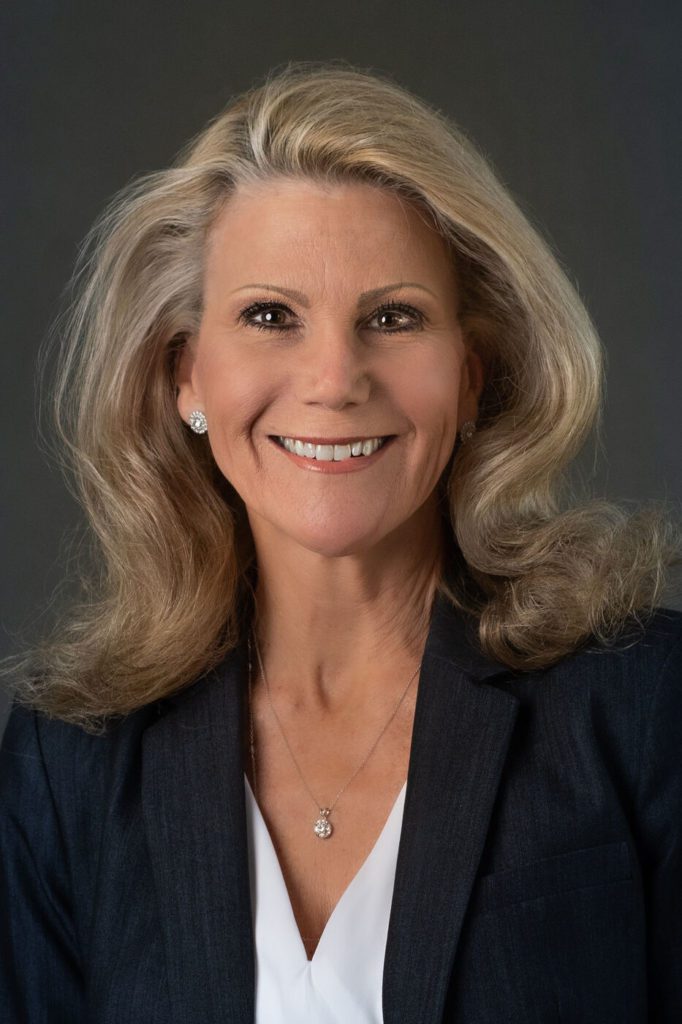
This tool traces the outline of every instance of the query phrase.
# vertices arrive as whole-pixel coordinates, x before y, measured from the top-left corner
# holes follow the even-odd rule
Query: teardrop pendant
[[[333,829],[332,823],[328,820],[328,817],[331,812],[331,808],[320,808],[320,813],[321,817],[316,820],[313,827],[315,833],[320,839],[325,839],[331,836]]]

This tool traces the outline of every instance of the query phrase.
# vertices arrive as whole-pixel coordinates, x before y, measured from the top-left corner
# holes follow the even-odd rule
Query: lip
[[[389,435],[384,444],[369,456],[357,456],[341,461],[321,461],[300,456],[285,449],[270,435],[268,439],[277,451],[291,460],[298,466],[309,471],[330,474],[344,474],[357,472],[370,467],[379,460],[386,450],[390,448],[398,435]],[[330,444],[351,443],[350,441],[332,441],[325,440],[309,443],[326,443]]]

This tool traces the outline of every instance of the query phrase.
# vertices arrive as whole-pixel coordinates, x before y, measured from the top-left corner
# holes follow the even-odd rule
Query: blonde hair
[[[679,556],[679,538],[660,506],[631,514],[606,501],[572,502],[566,469],[598,423],[603,384],[603,352],[588,313],[557,259],[472,143],[453,122],[384,76],[334,61],[290,63],[230,103],[193,141],[170,169],[144,176],[116,197],[88,237],[75,274],[76,302],[58,327],[63,340],[55,392],[57,432],[95,538],[95,570],[63,622],[31,656],[14,699],[94,732],[110,716],[124,714],[177,690],[220,661],[241,637],[245,593],[255,555],[242,500],[217,469],[204,438],[195,437],[178,416],[173,372],[177,351],[200,322],[204,240],[222,206],[239,184],[281,176],[372,183],[414,203],[448,242],[461,286],[461,319],[469,343],[480,352],[488,373],[475,435],[451,457],[441,495],[454,572],[439,585],[456,607],[476,617],[482,650],[515,670],[548,667],[593,634],[606,642],[629,616],[652,611],[661,594],[666,566]]]

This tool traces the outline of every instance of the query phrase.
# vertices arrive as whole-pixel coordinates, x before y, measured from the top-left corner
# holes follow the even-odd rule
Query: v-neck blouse
[[[372,849],[342,895],[328,920],[311,960],[307,958],[279,862],[271,837],[245,773],[249,865],[252,915],[254,927],[256,980],[255,1024],[373,1024],[383,1024],[382,993],[384,958],[406,788],[405,782]]]

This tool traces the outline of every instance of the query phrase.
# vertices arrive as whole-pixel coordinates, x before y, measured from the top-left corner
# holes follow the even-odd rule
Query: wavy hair
[[[393,191],[416,206],[447,242],[460,284],[462,324],[466,341],[480,353],[487,371],[475,436],[463,447],[456,445],[440,486],[451,568],[438,585],[457,608],[476,618],[481,649],[514,670],[543,669],[594,636],[609,642],[628,616],[649,614],[660,599],[668,565],[679,560],[680,536],[658,503],[632,513],[604,500],[575,500],[566,470],[599,422],[603,388],[603,352],[589,315],[557,258],[469,139],[451,120],[381,74],[337,62],[290,62],[238,97],[195,138],[169,169],[143,176],[116,196],[86,239],[74,276],[75,299],[56,327],[61,346],[53,392],[57,438],[94,538],[93,570],[82,580],[83,594],[25,663],[14,700],[96,732],[110,716],[124,714],[180,689],[217,662],[239,641],[255,552],[242,501],[217,468],[204,439],[194,436],[178,415],[174,371],[177,353],[201,319],[203,260],[207,235],[223,205],[242,183],[294,176],[325,182],[362,181]]]

